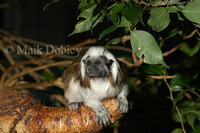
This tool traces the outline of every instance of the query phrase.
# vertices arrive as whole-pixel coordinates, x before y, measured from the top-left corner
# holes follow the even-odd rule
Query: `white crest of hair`
[[[81,61],[81,74],[83,81],[85,76],[85,72],[84,63],[82,61],[89,56],[92,57],[98,57],[103,55],[107,57],[108,61],[110,59],[114,61],[112,64],[111,68],[112,78],[113,76],[113,81],[115,82],[119,73],[120,66],[119,65],[116,59],[113,54],[112,54],[108,51],[106,50],[104,53],[104,48],[102,47],[93,47],[89,48],[85,55],[83,57]]]

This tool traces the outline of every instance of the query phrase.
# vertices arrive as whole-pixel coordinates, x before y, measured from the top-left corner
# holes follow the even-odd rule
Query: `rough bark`
[[[80,132],[89,133],[96,132],[104,128],[96,122],[96,118],[95,114],[92,109],[84,106],[80,106],[78,110],[74,111],[69,110],[67,107],[50,107],[42,105],[39,101],[33,99],[33,98],[29,92],[23,92],[15,90],[5,90],[0,92],[0,133],[6,133],[10,132],[17,133],[41,133],[45,132],[52,133],[50,132],[59,133],[63,132],[72,133],[76,133]],[[113,98],[114,99],[107,99],[102,102],[112,116],[110,119],[111,123],[115,122],[118,119],[122,117],[117,107],[117,99]]]

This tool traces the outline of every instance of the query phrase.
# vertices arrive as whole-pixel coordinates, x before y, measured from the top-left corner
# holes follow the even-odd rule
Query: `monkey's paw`
[[[96,119],[99,124],[103,125],[107,125],[108,122],[109,124],[109,120],[108,116],[111,117],[111,116],[104,106],[103,105],[96,110],[95,111],[96,115]]]
[[[78,109],[78,102],[71,102],[73,103],[69,103],[68,106],[70,110],[74,110],[73,111]]]
[[[120,113],[127,113],[128,111],[128,103],[127,99],[122,97],[118,97],[118,106]]]

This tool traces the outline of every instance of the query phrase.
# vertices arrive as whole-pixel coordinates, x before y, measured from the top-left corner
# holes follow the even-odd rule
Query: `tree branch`
[[[30,93],[13,90],[5,90],[0,92],[0,123],[1,125],[0,132],[24,132],[28,133],[35,132],[33,133],[40,132],[62,132],[79,133],[83,132],[86,133],[97,132],[103,128],[103,127],[96,122],[96,115],[92,109],[81,105],[78,110],[74,111],[69,110],[67,107],[51,107],[45,106],[33,99]],[[122,117],[117,106],[117,98],[112,98],[114,99],[109,99],[103,100],[103,104],[110,114],[109,120],[113,123],[118,119]]]

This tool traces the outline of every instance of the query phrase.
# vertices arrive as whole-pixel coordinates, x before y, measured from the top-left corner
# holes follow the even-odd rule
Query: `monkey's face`
[[[87,58],[83,60],[83,62],[85,66],[85,74],[90,77],[92,78],[99,77],[105,77],[109,75],[110,73],[110,68],[113,62],[113,60],[108,60],[105,56],[93,57],[88,56]]]

